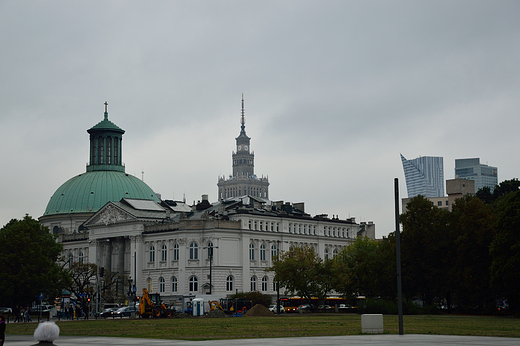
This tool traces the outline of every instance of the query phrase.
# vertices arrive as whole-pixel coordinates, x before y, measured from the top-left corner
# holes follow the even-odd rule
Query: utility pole
[[[399,210],[399,197],[398,178],[395,178],[394,182],[395,198],[395,211],[396,233],[396,258],[397,274],[398,308],[399,330],[399,335],[403,335],[403,319],[402,296],[402,282],[401,265],[400,242],[400,233]]]

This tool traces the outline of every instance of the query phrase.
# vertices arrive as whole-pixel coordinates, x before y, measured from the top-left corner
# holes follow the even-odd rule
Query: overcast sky
[[[213,203],[217,198],[217,177],[232,174],[231,157],[240,128],[241,93],[245,96],[246,129],[255,155],[255,174],[269,177],[271,199],[305,203],[307,212],[375,222],[377,238],[394,231],[394,178],[399,178],[401,197],[408,197],[399,153],[410,159],[420,156],[443,156],[445,180],[454,178],[454,159],[480,157],[482,162],[498,167],[499,181],[520,176],[520,162],[518,157],[520,118],[520,1],[507,1],[97,1],[36,1],[4,0],[0,2],[0,145],[1,151],[0,226],[27,213],[35,218],[41,217],[52,194],[66,180],[85,171],[89,153],[89,139],[86,130],[103,119],[104,101],[108,101],[109,119],[127,132],[123,137],[123,158],[127,172],[141,178],[165,199],[196,201],[205,193]]]

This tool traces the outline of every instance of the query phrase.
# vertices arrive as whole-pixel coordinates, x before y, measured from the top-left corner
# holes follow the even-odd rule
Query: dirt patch
[[[257,304],[254,306],[243,315],[245,317],[273,317],[276,315],[272,312],[266,307],[265,306],[260,304]]]
[[[212,318],[216,318],[227,317],[227,316],[223,311],[219,309],[214,309],[216,310],[210,310],[207,314],[206,316]]]

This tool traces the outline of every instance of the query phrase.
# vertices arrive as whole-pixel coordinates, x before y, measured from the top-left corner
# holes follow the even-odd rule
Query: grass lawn
[[[145,338],[197,340],[239,338],[257,338],[336,335],[356,335],[361,334],[361,315],[306,314],[304,315],[285,315],[273,317],[209,318],[202,317],[159,319],[116,319],[80,321],[65,321],[57,322],[60,328],[60,335],[79,336],[103,336]],[[427,334],[520,337],[520,319],[507,317],[439,315],[421,315],[417,316],[404,316],[404,334]],[[6,327],[6,334],[33,334],[37,323],[9,323]],[[384,329],[386,334],[398,334],[398,317],[393,315],[384,316]]]

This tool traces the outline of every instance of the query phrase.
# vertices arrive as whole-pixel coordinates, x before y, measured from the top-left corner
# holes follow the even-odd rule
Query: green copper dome
[[[109,201],[119,201],[123,198],[127,198],[153,200],[159,202],[157,196],[149,186],[137,178],[124,172],[110,171],[93,171],[78,175],[70,179],[59,187],[53,195],[50,200],[43,216],[61,214],[91,213],[97,211]]]

